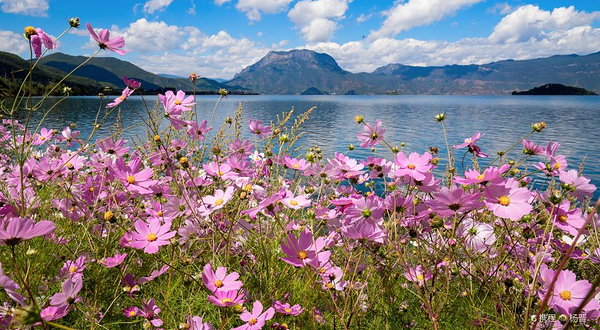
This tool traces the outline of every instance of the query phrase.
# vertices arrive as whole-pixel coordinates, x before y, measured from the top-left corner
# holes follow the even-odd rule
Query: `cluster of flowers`
[[[476,159],[489,157],[476,143],[484,135],[477,133],[447,152],[465,149],[474,156],[473,167],[457,175],[450,156],[445,177],[435,173],[439,163],[436,147],[422,154],[388,146],[381,121],[369,125],[360,115],[355,118],[363,130],[357,135],[361,148],[389,147],[390,159],[373,154],[362,161],[342,152],[323,160],[319,148],[312,148],[304,158],[287,152],[290,137],[281,133],[282,124],[267,124],[251,119],[244,135],[225,125],[212,145],[202,143],[213,126],[193,118],[194,97],[180,91],[158,96],[170,125],[166,131],[155,131],[161,123],[148,127],[151,139],[139,148],[132,148],[127,141],[112,137],[91,142],[74,129],[29,131],[13,118],[0,124],[0,268],[0,284],[9,299],[0,308],[0,325],[4,328],[74,320],[96,324],[125,317],[139,319],[147,330],[173,326],[180,314],[172,310],[190,310],[180,328],[212,330],[210,322],[238,330],[261,330],[271,319],[302,323],[304,308],[312,308],[312,322],[340,321],[347,329],[352,321],[368,319],[383,294],[394,304],[399,286],[417,299],[419,308],[436,327],[445,303],[473,293],[464,290],[459,297],[451,296],[450,287],[490,290],[499,316],[525,309],[531,316],[547,307],[562,315],[582,313],[591,321],[600,318],[599,289],[584,278],[586,267],[598,268],[600,253],[597,238],[600,216],[588,204],[596,188],[578,171],[570,168],[556,141],[541,147],[524,138],[522,156],[512,162],[505,153],[482,169]],[[203,302],[172,300],[180,305],[166,313],[159,306],[168,307],[170,294],[150,287],[166,283],[209,291],[197,291]],[[122,54],[123,39],[110,39],[106,29],[97,34],[88,23],[88,31],[101,47]],[[103,278],[114,278],[123,291],[104,301],[98,301]],[[42,249],[47,256],[66,258],[61,269],[37,265],[36,249]],[[141,84],[125,77],[126,89],[109,107],[117,107]],[[53,49],[42,30],[28,30],[30,41]],[[290,296],[303,301],[303,307],[287,302]],[[288,323],[271,323],[272,328],[288,329]],[[513,314],[517,322],[527,322],[531,318]],[[561,317],[548,327],[562,327]],[[304,281],[308,283],[303,291],[294,291]],[[492,310],[489,317],[476,320],[479,325],[490,320]],[[541,131],[544,125],[535,124],[532,131]],[[252,309],[244,309],[244,303],[252,301]],[[283,288],[265,282],[278,281]],[[266,311],[261,301],[269,301]]]

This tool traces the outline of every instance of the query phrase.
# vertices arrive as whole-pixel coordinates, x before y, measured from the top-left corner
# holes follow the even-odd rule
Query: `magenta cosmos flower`
[[[588,281],[584,280],[577,281],[576,274],[569,270],[562,270],[558,275],[554,287],[551,291],[552,296],[550,298],[549,304],[555,311],[558,307],[567,310],[572,307],[578,307],[584,300],[592,286]],[[542,300],[549,290],[548,285],[552,282],[555,272],[553,271],[549,271],[541,274],[543,276],[542,280],[545,285],[543,293],[539,293]]]
[[[562,183],[563,188],[567,190],[572,195],[576,197],[582,201],[587,197],[592,197],[595,190],[596,190],[596,186],[590,183],[590,179],[583,176],[579,176],[578,171],[573,169],[568,171],[560,170],[559,173],[559,178]]]
[[[360,141],[360,147],[362,148],[373,147],[382,141],[383,135],[385,133],[385,129],[381,126],[382,124],[380,120],[376,120],[375,126],[366,122],[363,127],[363,132],[359,133],[357,136]]]
[[[313,236],[311,232],[305,229],[300,235],[298,240],[293,233],[289,233],[286,238],[287,246],[282,240],[281,245],[282,250],[286,255],[286,257],[281,259],[291,265],[298,267],[303,267],[307,264],[311,264],[317,261],[317,254],[312,247],[313,245]]]
[[[260,120],[256,120],[250,119],[249,122],[249,126],[250,130],[252,133],[257,135],[262,138],[269,135],[271,132],[271,127],[269,126],[263,126],[261,121]]]
[[[419,286],[423,286],[424,285],[426,281],[431,280],[433,276],[431,271],[427,270],[429,271],[424,272],[423,267],[422,265],[419,265],[415,268],[409,268],[407,272],[404,274],[406,279],[412,282],[416,282]]]
[[[134,91],[135,90],[128,88],[130,87],[125,87],[125,89],[123,89],[121,96],[118,97],[113,100],[114,101],[106,105],[107,108],[113,108],[120,104],[128,98]]]
[[[137,157],[132,159],[129,163],[129,165],[125,165],[123,158],[119,157],[110,169],[111,173],[121,181],[126,190],[143,194],[150,194],[154,192],[150,189],[157,184],[157,181],[151,179],[153,172],[152,168],[148,168],[140,170],[141,164],[141,160]]]
[[[243,293],[238,293],[238,290],[231,290],[229,291],[217,291],[212,295],[208,297],[208,301],[219,307],[229,307],[237,305],[241,305],[245,302]]]
[[[30,40],[36,58],[40,57],[42,53],[42,44],[49,50],[57,48],[56,42],[47,34],[40,28],[36,28],[28,27],[26,30],[26,35]]]
[[[214,329],[210,323],[204,322],[203,321],[202,317],[198,316],[188,316],[187,323],[186,321],[187,329],[192,330],[212,330]]]
[[[276,312],[286,315],[289,315],[296,316],[303,312],[303,308],[301,308],[301,306],[297,304],[292,306],[288,303],[281,303],[280,301],[276,301],[273,306]]]
[[[46,220],[35,223],[32,219],[19,217],[17,218],[12,218],[2,224],[0,221],[0,245],[5,245],[14,246],[25,240],[31,239],[31,238],[48,234],[54,231],[55,227],[54,223]]]
[[[50,304],[57,307],[68,306],[78,302],[82,300],[78,295],[83,286],[83,279],[80,277],[77,281],[73,281],[70,279],[65,280],[62,284],[62,291],[58,293],[54,294],[50,300]]]
[[[144,249],[144,253],[153,254],[158,252],[160,246],[170,244],[170,239],[175,236],[176,232],[174,231],[169,231],[172,223],[168,222],[163,225],[160,224],[160,220],[155,218],[150,220],[150,223],[148,224],[142,220],[137,220],[134,225],[136,231],[131,233],[133,240],[130,245],[132,247],[138,249]]]
[[[86,26],[92,38],[97,42],[100,49],[107,49],[121,55],[127,54],[128,50],[121,49],[125,46],[125,41],[123,37],[117,37],[110,40],[110,32],[106,29],[101,29],[97,35],[90,23],[86,23]]]
[[[415,180],[420,181],[426,179],[426,174],[433,166],[429,163],[432,158],[431,153],[426,153],[421,156],[415,152],[411,153],[407,159],[406,155],[402,152],[399,152],[396,156],[394,162],[397,167],[395,174],[397,177],[401,177],[408,176]]]
[[[453,186],[451,188],[443,187],[440,192],[434,194],[434,199],[426,201],[426,204],[431,207],[432,210],[443,217],[449,217],[454,215],[457,213],[465,213],[480,207],[484,205],[479,200],[481,194],[479,193],[468,194],[461,188]]]
[[[214,293],[220,291],[237,291],[242,287],[243,283],[240,281],[238,281],[239,275],[236,271],[227,275],[227,267],[218,267],[214,273],[210,263],[207,263],[204,267],[202,278],[205,285],[210,291]]]
[[[474,143],[477,141],[483,136],[486,134],[481,134],[478,132],[471,137],[465,139],[463,143],[458,145],[454,146],[455,149],[459,149],[461,148],[468,147],[468,151],[474,154],[475,156],[483,158],[487,157],[489,156],[481,151],[481,149]]]
[[[532,196],[530,191],[525,188],[518,187],[518,183],[512,179],[508,179],[506,183],[497,185],[491,185],[485,189],[485,206],[497,216],[503,218],[507,218],[516,221],[525,215],[532,211],[533,207],[529,202]]]
[[[253,312],[245,311],[240,315],[240,320],[247,322],[247,323],[241,326],[231,329],[234,330],[256,330],[260,329],[264,326],[266,321],[271,319],[274,315],[275,311],[271,306],[263,313],[263,306],[259,301],[255,301],[253,305]]]

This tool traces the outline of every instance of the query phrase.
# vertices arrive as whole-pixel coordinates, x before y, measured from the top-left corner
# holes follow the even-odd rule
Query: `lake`
[[[600,184],[600,156],[598,147],[600,140],[600,97],[596,96],[414,96],[274,96],[270,95],[244,96],[231,95],[221,101],[215,115],[213,132],[222,124],[227,116],[233,117],[240,103],[242,103],[245,133],[250,136],[247,126],[248,118],[259,119],[267,123],[275,119],[277,115],[294,107],[297,115],[314,106],[318,107],[305,124],[307,134],[299,141],[303,146],[302,155],[308,147],[319,145],[325,157],[331,157],[334,151],[346,151],[349,144],[354,144],[358,148],[349,155],[360,158],[365,158],[372,153],[368,150],[359,150],[356,135],[362,127],[354,122],[354,115],[362,115],[368,123],[380,118],[386,131],[384,137],[392,145],[405,143],[404,151],[424,153],[431,146],[439,147],[440,157],[444,161],[446,152],[441,125],[433,119],[436,114],[443,112],[447,114],[446,125],[450,144],[457,144],[477,132],[486,133],[478,145],[494,159],[497,151],[504,150],[531,131],[530,124],[544,120],[548,127],[542,131],[529,137],[538,144],[546,145],[550,139],[561,143],[558,153],[566,155],[570,168],[577,168],[585,157],[584,173],[596,185]],[[54,108],[44,126],[59,130],[74,122],[84,138],[89,134],[100,103],[99,97],[71,97]],[[140,96],[129,97],[121,109],[122,121],[127,129],[124,133],[126,139],[145,136],[142,118],[146,118],[144,104]],[[197,110],[199,118],[209,119],[219,96],[197,96]],[[108,129],[116,120],[116,116],[111,116],[104,125],[98,137],[110,135]],[[454,153],[459,171],[461,159],[465,148]],[[146,103],[153,107],[157,97],[145,96]],[[380,148],[377,153],[391,159],[391,154]],[[520,156],[522,149],[519,144],[511,155]],[[58,99],[47,100],[48,106]],[[39,120],[41,114],[36,114],[34,120]],[[596,199],[600,194],[596,191]]]

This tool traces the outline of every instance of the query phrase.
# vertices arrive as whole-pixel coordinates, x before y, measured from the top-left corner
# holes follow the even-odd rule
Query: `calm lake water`
[[[362,128],[353,121],[354,116],[360,114],[370,123],[380,118],[386,130],[384,137],[392,145],[405,143],[404,151],[424,153],[431,146],[439,146],[440,158],[445,159],[445,147],[441,125],[433,119],[436,114],[442,112],[447,114],[446,125],[450,144],[457,144],[477,132],[485,133],[479,144],[483,151],[495,158],[497,151],[505,150],[531,130],[530,125],[535,122],[544,121],[548,124],[545,130],[530,137],[535,142],[545,145],[551,140],[561,142],[558,154],[565,154],[569,163],[569,168],[577,168],[585,157],[584,175],[590,177],[595,185],[600,185],[600,96],[579,97],[565,96],[267,96],[234,96],[223,99],[217,109],[214,120],[215,130],[222,124],[227,116],[233,116],[241,102],[246,133],[250,137],[247,123],[249,118],[260,119],[265,123],[275,119],[277,114],[295,108],[295,113],[299,114],[314,106],[318,107],[305,124],[307,134],[300,140],[303,155],[308,147],[319,145],[326,157],[331,157],[334,151],[346,151],[349,144],[359,145],[356,135]],[[57,106],[43,125],[48,128],[61,129],[74,122],[85,138],[90,132],[100,101],[97,97],[72,97]],[[121,113],[124,126],[129,128],[124,132],[125,138],[144,137],[145,131],[142,118],[146,118],[144,104],[140,96],[129,98],[122,108]],[[199,118],[209,119],[219,96],[197,96],[197,109]],[[110,116],[98,136],[110,135],[108,128],[116,121],[116,116]],[[349,155],[365,159],[371,152],[356,149]],[[157,97],[145,96],[146,102],[153,107]],[[460,162],[465,148],[455,154],[460,172]],[[380,148],[377,153],[391,159],[391,154]],[[516,157],[520,155],[522,149],[519,144],[512,154]],[[57,100],[52,99],[46,102],[48,106]],[[596,198],[600,195],[597,190]]]

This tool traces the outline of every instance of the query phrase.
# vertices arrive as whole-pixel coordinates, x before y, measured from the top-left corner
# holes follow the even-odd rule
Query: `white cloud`
[[[250,21],[258,21],[262,20],[261,13],[262,12],[269,14],[277,13],[287,8],[292,0],[238,0],[236,7],[239,11],[244,12]],[[224,0],[216,0],[216,3],[220,5],[225,2],[230,0],[222,1]]]
[[[191,3],[191,7],[186,10],[187,13],[193,16],[196,16],[196,5],[194,1],[192,0]]]
[[[220,6],[226,3],[232,1],[230,0],[215,0],[215,5],[216,3],[219,7]]]
[[[299,2],[289,11],[288,16],[293,23],[299,28],[303,38],[307,41],[312,42],[321,42],[330,40],[333,36],[334,31],[337,29],[337,20],[343,19],[348,6],[349,0],[304,0]]]
[[[496,43],[491,38],[465,38],[454,42],[442,41],[427,41],[410,38],[402,39],[395,39],[386,37],[370,40],[349,42],[342,44],[331,42],[305,45],[307,48],[322,52],[328,53],[336,59],[343,69],[353,72],[371,72],[378,67],[393,63],[399,63],[407,65],[428,66],[455,64],[481,64],[508,59],[519,60],[550,56],[560,54],[586,54],[598,51],[600,47],[600,28],[594,28],[590,26],[579,26],[566,30],[559,30],[547,32],[542,39],[532,38],[528,40]]]
[[[366,14],[362,13],[361,14],[357,19],[356,17],[356,22],[358,23],[362,23],[368,20],[372,17],[372,14],[364,15]]]
[[[169,25],[162,21],[149,21],[144,17],[130,24],[127,28],[122,29],[117,26],[113,26],[111,30],[111,35],[120,36],[124,37],[126,42],[126,49],[142,53],[158,51],[166,51],[180,48],[182,45],[182,39],[186,33],[182,29],[174,25]]]
[[[174,0],[151,0],[144,3],[143,8],[144,13],[148,14],[152,14],[157,11],[162,11],[166,9],[173,1]]]
[[[406,31],[418,26],[428,25],[453,15],[459,10],[463,8],[480,2],[485,0],[410,0],[407,2],[396,2],[395,6],[390,9],[383,12],[386,18],[380,29],[371,32],[370,37],[372,39],[383,37],[392,37],[403,31]]]
[[[1,6],[1,10],[6,13],[21,14],[33,16],[47,16],[47,12],[49,8],[48,0],[0,0]]]
[[[544,39],[547,31],[564,31],[579,26],[584,26],[589,25],[600,18],[600,12],[587,13],[583,11],[577,11],[573,6],[556,8],[552,12],[543,10],[537,6],[527,5],[518,8],[514,11],[505,17],[497,24],[489,38],[494,42],[512,42],[519,41],[524,42],[532,38],[539,39]]]
[[[0,50],[20,55],[24,53],[28,50],[28,43],[26,39],[21,35],[11,31],[0,30]]]
[[[487,12],[491,14],[498,14],[505,15],[511,13],[514,9],[509,4],[505,2],[506,3],[497,3],[493,6],[487,9]]]

